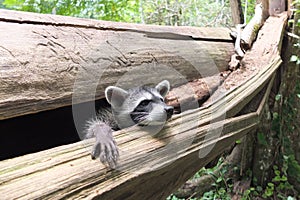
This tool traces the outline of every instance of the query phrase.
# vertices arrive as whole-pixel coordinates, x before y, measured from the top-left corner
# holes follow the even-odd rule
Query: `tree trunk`
[[[300,47],[294,45],[300,42],[300,28],[298,24],[298,27],[296,21],[300,20],[300,13],[295,13],[294,20],[294,25],[291,30],[292,34],[285,41],[286,51],[283,52],[284,63],[283,64],[284,72],[282,76],[282,83],[279,89],[279,94],[281,94],[281,100],[276,102],[276,108],[275,112],[278,112],[280,121],[280,128],[279,137],[281,140],[280,148],[279,151],[281,156],[288,156],[288,180],[295,188],[298,193],[298,197],[300,197],[300,139],[299,135],[300,131],[300,95],[300,65],[296,61],[290,62],[292,56],[298,56],[298,59],[300,59]],[[300,10],[300,3],[295,5],[298,11]],[[280,166],[283,163],[275,163]]]
[[[299,66],[294,62],[290,62],[291,55],[300,55],[298,50],[293,44],[300,39],[291,37],[283,41],[283,46],[284,52],[282,50],[283,64],[276,79],[277,85],[274,85],[272,93],[273,93],[271,101],[265,108],[265,113],[260,128],[257,133],[258,143],[256,144],[253,171],[253,175],[258,181],[254,183],[264,187],[274,178],[274,171],[273,166],[278,165],[280,170],[283,169],[283,164],[286,160],[284,156],[288,157],[288,181],[293,184],[296,190],[300,190],[299,184],[300,182],[300,164],[300,150],[299,146],[300,142],[299,137],[299,113],[299,103],[297,95],[300,86],[299,79]],[[278,6],[275,1],[271,1],[270,7],[274,3]],[[295,30],[297,34],[297,26]]]
[[[241,0],[230,0],[231,13],[232,15],[233,22],[235,25],[239,24],[243,24],[244,22],[243,12],[242,9]]]
[[[56,108],[97,99],[104,97],[104,89],[109,85],[117,85],[127,88],[143,84],[155,84],[164,79],[168,79],[173,87],[194,79],[216,75],[220,72],[226,70],[228,62],[233,51],[233,45],[227,29],[177,27],[167,27],[108,22],[59,16],[34,14],[30,13],[0,10],[0,119],[4,119]]]

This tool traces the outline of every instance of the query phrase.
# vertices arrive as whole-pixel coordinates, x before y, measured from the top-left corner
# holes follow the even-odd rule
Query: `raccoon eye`
[[[152,101],[150,100],[144,100],[142,101],[141,101],[139,105],[141,106],[145,106],[150,105],[148,104]]]
[[[159,99],[163,102],[164,102],[164,99],[162,98]]]

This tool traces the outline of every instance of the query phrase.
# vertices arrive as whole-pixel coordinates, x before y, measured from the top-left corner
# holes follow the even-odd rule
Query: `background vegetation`
[[[229,0],[93,0],[89,1],[81,0],[0,0],[0,7],[9,9],[27,11],[32,12],[54,14],[96,19],[139,23],[165,25],[172,25],[205,26],[223,26],[231,25],[231,17],[230,13]]]

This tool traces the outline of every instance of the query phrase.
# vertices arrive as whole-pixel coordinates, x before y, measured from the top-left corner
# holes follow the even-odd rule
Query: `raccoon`
[[[96,137],[96,142],[92,149],[91,156],[93,160],[99,157],[101,162],[111,168],[116,168],[119,155],[117,145],[113,137],[113,131],[129,127],[134,125],[145,126],[163,126],[166,121],[170,119],[174,112],[174,108],[165,104],[164,98],[170,89],[170,83],[166,79],[154,87],[142,86],[126,90],[113,86],[106,87],[105,94],[106,99],[111,106],[111,109],[101,110],[96,118],[88,121],[86,129],[86,138]]]

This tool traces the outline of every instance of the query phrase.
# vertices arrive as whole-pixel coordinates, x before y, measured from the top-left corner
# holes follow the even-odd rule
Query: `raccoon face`
[[[137,124],[143,126],[159,125],[163,125],[167,120],[171,118],[174,110],[172,106],[167,106],[164,101],[164,98],[168,92],[170,88],[169,82],[165,80],[161,82],[154,88],[145,86],[129,89],[128,91],[122,89],[118,87],[111,86],[106,89],[105,93],[107,101],[111,104],[113,113],[115,119],[118,124],[119,128],[125,128]]]

